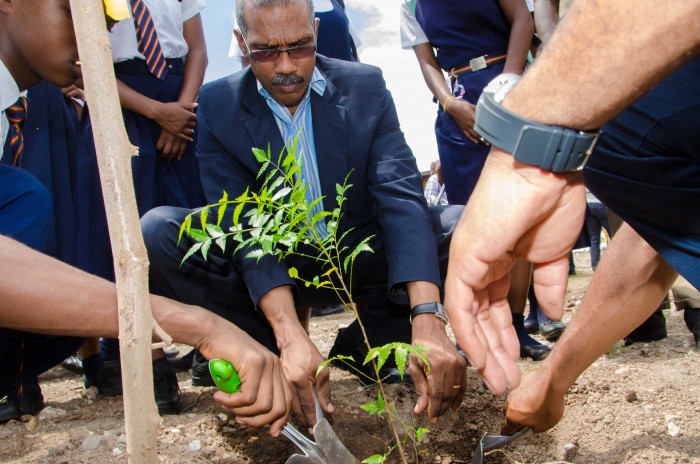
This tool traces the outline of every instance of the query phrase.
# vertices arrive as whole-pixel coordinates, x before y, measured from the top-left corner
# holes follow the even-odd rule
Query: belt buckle
[[[476,72],[486,68],[487,66],[486,59],[486,55],[485,55],[470,60],[469,64],[472,72]]]

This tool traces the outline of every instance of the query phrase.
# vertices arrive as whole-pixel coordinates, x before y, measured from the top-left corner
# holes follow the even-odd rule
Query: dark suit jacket
[[[352,230],[347,237],[349,247],[370,235],[377,235],[370,245],[376,250],[383,248],[386,257],[388,289],[395,291],[408,281],[425,280],[440,285],[436,245],[429,214],[422,192],[422,183],[415,159],[401,132],[393,100],[379,69],[373,66],[330,59],[318,55],[316,65],[326,78],[327,87],[323,96],[311,91],[311,105],[319,174],[326,210],[331,211],[337,206],[335,184],[342,184],[347,173],[353,170],[339,231]],[[199,93],[198,123],[199,135],[197,153],[203,185],[208,203],[218,202],[224,189],[232,199],[250,188],[255,191],[261,186],[256,176],[260,168],[252,153],[251,147],[266,149],[270,144],[272,156],[276,157],[283,149],[283,141],[271,111],[257,89],[256,80],[250,68],[205,85]],[[288,274],[287,265],[268,255],[259,260],[243,258],[240,252],[231,259],[243,278],[255,306],[265,293],[279,285],[295,285]],[[355,282],[362,277],[355,274]]]

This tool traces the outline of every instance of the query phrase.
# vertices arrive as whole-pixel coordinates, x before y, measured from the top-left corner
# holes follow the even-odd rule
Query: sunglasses
[[[298,59],[310,57],[315,54],[318,45],[315,43],[301,45],[285,48],[279,48],[259,50],[251,50],[246,41],[245,43],[248,50],[248,55],[251,60],[257,62],[269,62],[277,60],[280,54],[286,52],[291,59]]]

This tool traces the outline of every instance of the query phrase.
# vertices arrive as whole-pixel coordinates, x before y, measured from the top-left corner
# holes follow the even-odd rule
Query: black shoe
[[[560,337],[567,325],[562,322],[554,321],[549,321],[539,325],[539,332],[547,341],[552,342],[556,342]]]
[[[700,351],[700,309],[696,308],[687,307],[684,311],[684,320],[689,330],[693,333],[695,344],[696,349]]]
[[[65,369],[71,372],[79,375],[83,375],[84,373],[82,362],[80,358],[76,355],[72,355],[64,360],[60,365]]]
[[[628,335],[625,339],[625,347],[637,342],[646,343],[661,340],[667,338],[666,322],[663,313],[659,310],[653,314],[637,328]]]
[[[346,308],[341,304],[336,305],[321,307],[312,307],[311,316],[316,317],[326,316],[334,314],[342,313]]]
[[[153,362],[153,374],[155,401],[160,415],[168,415],[179,414],[181,410],[181,397],[177,377],[175,373],[170,367],[166,359],[162,358]]]
[[[208,361],[200,354],[197,352],[193,359],[190,371],[192,378],[192,386],[207,387],[212,387],[216,386],[211,376],[208,365]]]
[[[352,356],[354,362],[348,359],[342,360],[335,360],[331,362],[332,365],[351,373],[357,376],[361,383],[365,385],[370,385],[375,383],[376,375],[371,363],[362,364],[368,352],[357,323],[353,322],[349,327],[339,330],[333,346],[329,353],[329,358],[339,356]],[[387,360],[379,372],[380,379],[386,384],[408,384],[412,383],[410,375],[406,373],[402,377],[394,362],[393,357]]]
[[[174,358],[168,357],[168,362],[171,368],[177,371],[184,371],[188,370],[192,367],[195,351],[193,348],[191,351],[179,358]]]
[[[530,358],[534,361],[539,361],[544,359],[551,352],[551,348],[545,345],[541,344],[535,345],[521,345],[520,352],[520,357],[523,359]]]
[[[84,376],[84,385],[86,389],[94,385],[102,396],[116,396],[122,394],[122,379],[120,361],[116,360],[114,361],[104,361],[103,364],[98,371],[96,379],[90,379]]]
[[[539,332],[540,328],[540,327],[537,320],[532,320],[526,319],[524,322],[524,327],[527,334],[535,334]]]
[[[6,397],[0,400],[0,424],[13,419],[18,419],[24,415],[37,415],[44,407],[43,396],[39,385],[23,385],[19,408],[18,406],[17,395],[16,391],[9,392]]]

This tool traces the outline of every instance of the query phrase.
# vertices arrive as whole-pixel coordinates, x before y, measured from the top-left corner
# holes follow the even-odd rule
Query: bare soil
[[[672,309],[665,312],[669,336],[663,341],[626,347],[619,344],[590,368],[569,392],[565,417],[557,427],[547,433],[528,436],[510,446],[487,457],[486,463],[611,463],[700,464],[700,354],[692,349],[692,336],[683,323],[682,314]],[[0,426],[0,463],[127,463],[121,397],[103,398],[83,390],[81,378],[57,367],[41,378],[41,383],[47,406],[37,420],[26,417]],[[237,425],[212,399],[213,389],[192,387],[188,373],[179,375],[185,410],[181,415],[163,417],[158,442],[159,460],[164,463],[283,463],[296,450],[285,438],[273,439],[263,430],[248,429]],[[389,386],[403,420],[431,429],[422,443],[408,449],[413,462],[446,464],[471,462],[473,450],[482,433],[498,431],[502,418],[503,396],[494,396],[484,387],[475,371],[469,370],[468,391],[459,413],[447,413],[437,425],[429,424],[425,416],[415,417],[410,413],[415,399],[411,386]],[[333,420],[334,428],[349,450],[362,459],[372,454],[385,452],[390,433],[385,422],[362,411],[359,406],[376,395],[373,388],[364,388],[350,375],[334,368],[332,373],[335,413]],[[588,253],[576,253],[578,275],[571,278],[565,320],[569,319],[579,306],[591,276]],[[351,322],[348,314],[312,319],[312,337],[324,354],[330,349],[338,328]],[[520,365],[525,372],[536,369],[537,363],[524,360]],[[188,347],[179,346],[184,354]]]

